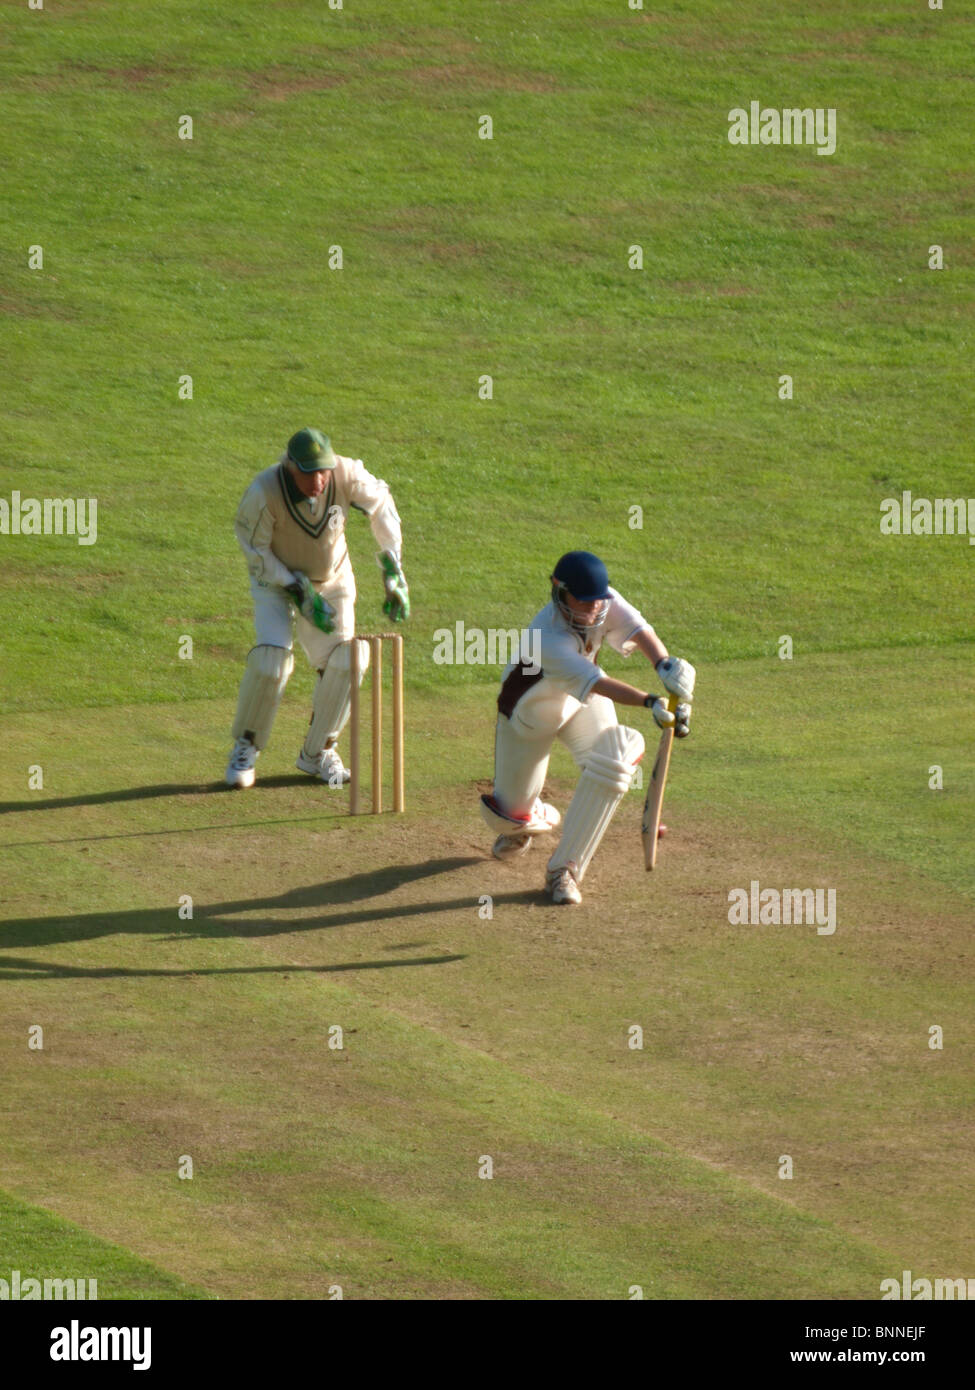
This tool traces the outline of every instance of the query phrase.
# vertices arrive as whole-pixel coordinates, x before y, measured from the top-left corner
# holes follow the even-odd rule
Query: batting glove
[[[672,656],[660,659],[655,668],[668,692],[678,698],[682,702],[690,703],[693,697],[696,675],[695,669],[689,662]]]
[[[295,571],[295,583],[286,587],[288,592],[302,616],[322,632],[328,634],[334,632],[334,609],[317,592],[309,579],[303,573]]]
[[[675,713],[671,711],[665,698],[648,694],[644,701],[644,706],[650,709],[657,726],[663,729],[675,726]]]
[[[689,734],[689,723],[691,715],[691,706],[687,703],[679,703],[676,708],[675,715],[675,725],[674,732],[676,738],[686,738]]]

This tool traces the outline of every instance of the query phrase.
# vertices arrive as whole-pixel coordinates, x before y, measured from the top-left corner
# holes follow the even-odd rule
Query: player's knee
[[[326,666],[337,671],[350,672],[352,665],[352,653],[353,643],[351,639],[337,645],[330,654]],[[370,657],[370,650],[368,642],[360,640],[357,644],[358,648],[358,663],[360,675],[368,669]]]
[[[276,712],[294,665],[293,651],[285,647],[263,644],[253,647],[248,655],[239,691],[237,709],[232,730],[235,738],[246,736],[261,750],[268,741]]]
[[[264,644],[252,647],[247,658],[247,667],[255,676],[272,681],[285,681],[290,677],[294,664],[293,650],[283,647]]]
[[[617,762],[623,766],[635,766],[643,755],[645,748],[643,736],[636,730],[624,725],[617,724],[601,731],[594,742],[590,753]]]
[[[614,725],[599,734],[584,761],[584,771],[610,788],[623,792],[629,789],[638,763],[645,751],[644,739],[638,731],[623,725]]]

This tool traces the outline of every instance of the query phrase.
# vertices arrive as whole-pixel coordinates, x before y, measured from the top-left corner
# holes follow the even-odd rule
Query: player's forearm
[[[260,582],[286,587],[294,581],[294,574],[273,552],[270,547],[272,531],[265,514],[249,515],[241,511],[235,524],[235,534],[248,566],[249,572]]]
[[[385,481],[372,475],[364,466],[360,459],[354,463],[354,480],[350,498],[351,504],[365,513],[369,518],[372,532],[380,552],[387,551],[392,554],[398,564],[402,564],[402,542],[401,523],[390,488]]]
[[[401,522],[391,495],[387,494],[386,499],[370,517],[371,530],[380,551],[388,551],[393,557],[398,565],[402,565],[402,537]]]
[[[277,586],[285,589],[295,583],[295,574],[268,549],[259,549],[242,546],[250,573],[258,582]]]
[[[649,628],[644,628],[635,634],[634,641],[639,650],[645,654],[655,667],[659,661],[668,656],[668,651],[666,647],[653,630]]]
[[[618,704],[633,706],[644,706],[649,692],[640,690],[626,683],[607,676],[602,676],[591,689],[591,693],[605,696]]]

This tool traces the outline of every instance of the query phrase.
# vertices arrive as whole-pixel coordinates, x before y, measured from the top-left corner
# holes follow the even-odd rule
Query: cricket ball
[[[661,823],[658,828],[657,836],[658,840],[663,838],[667,833],[667,827],[665,824]]]

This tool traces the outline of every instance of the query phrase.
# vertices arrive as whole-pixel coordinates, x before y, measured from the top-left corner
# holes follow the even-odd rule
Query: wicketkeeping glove
[[[409,592],[402,569],[390,552],[384,551],[377,558],[383,574],[383,579],[386,596],[383,606],[383,611],[394,622],[399,622],[409,618],[410,614]]]
[[[303,573],[295,571],[295,583],[286,587],[287,591],[304,618],[325,634],[334,632],[334,609],[317,592],[309,579]]]

